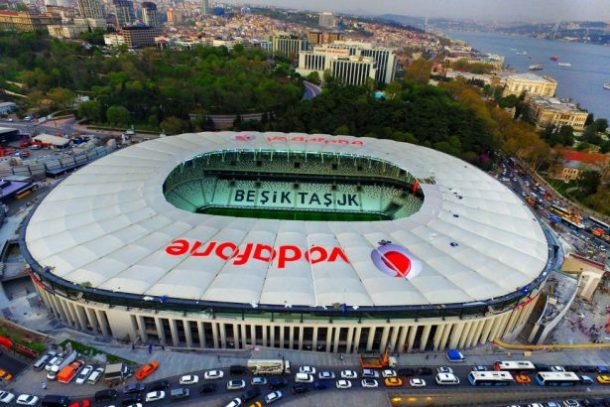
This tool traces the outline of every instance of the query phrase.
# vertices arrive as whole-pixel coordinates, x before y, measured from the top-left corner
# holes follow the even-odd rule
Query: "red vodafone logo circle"
[[[386,241],[381,241],[378,248],[374,249],[371,254],[371,259],[376,268],[385,274],[389,276],[401,278],[410,279],[414,277],[420,273],[423,267],[422,262],[413,255],[409,250],[402,246]]]

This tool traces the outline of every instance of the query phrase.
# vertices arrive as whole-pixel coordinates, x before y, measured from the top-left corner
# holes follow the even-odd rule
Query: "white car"
[[[154,391],[146,394],[145,399],[146,402],[152,402],[161,400],[165,398],[165,391]]]
[[[573,399],[567,399],[563,401],[564,406],[569,407],[580,407],[581,405],[577,400]]]
[[[382,372],[382,376],[385,378],[393,377],[397,377],[397,374],[395,370],[391,369],[384,369]]]
[[[188,385],[197,384],[199,381],[199,376],[195,375],[183,375],[179,380],[179,384],[184,385]]]
[[[242,403],[241,399],[240,398],[236,398],[232,400],[224,407],[237,407],[241,405]]]
[[[365,378],[379,378],[379,372],[373,369],[366,368],[362,370],[362,377]]]
[[[437,372],[440,373],[453,373],[453,369],[451,367],[441,366],[437,368]]]
[[[320,371],[318,375],[318,378],[321,379],[333,379],[336,377],[334,372],[330,371]]]
[[[92,372],[93,370],[93,366],[89,365],[85,365],[82,369],[78,374],[75,379],[75,383],[80,385],[84,384],[89,376]]]
[[[258,376],[252,378],[251,383],[253,385],[263,385],[267,384],[267,378],[263,377],[258,377]]]
[[[97,384],[102,377],[105,369],[100,367],[100,368],[95,369],[89,376],[87,380],[87,383],[92,384]]]
[[[348,389],[352,387],[352,385],[351,381],[342,379],[336,381],[336,388],[339,389]]]
[[[311,383],[314,381],[314,377],[312,374],[304,373],[296,373],[295,376],[295,383]]]
[[[357,372],[356,372],[352,370],[342,370],[340,374],[340,377],[343,379],[355,379],[358,377]]]
[[[269,404],[273,403],[282,398],[283,395],[281,391],[277,390],[278,391],[275,391],[266,395],[265,398],[264,397],[266,403]]]
[[[374,379],[370,378],[363,378],[361,382],[363,388],[377,388],[378,386],[378,381]]]
[[[554,366],[550,366],[550,371],[555,372],[564,372],[566,371],[564,367],[556,365]]]
[[[0,403],[7,404],[9,404],[15,397],[15,395],[9,392],[5,391],[0,391]]]
[[[17,398],[16,403],[20,405],[33,406],[34,406],[38,403],[39,399],[39,397],[31,395],[26,394],[22,394]]]
[[[411,378],[409,381],[410,386],[415,387],[425,387],[426,385],[426,383],[424,379],[418,378]]]
[[[315,375],[316,373],[316,368],[312,366],[300,366],[299,369],[299,373],[305,373]]]
[[[436,383],[440,385],[458,385],[460,382],[459,378],[458,378],[452,373],[438,373],[436,376]]]
[[[207,380],[219,379],[223,378],[224,374],[224,372],[220,370],[209,370],[204,372],[204,379]]]
[[[227,387],[226,385],[227,390],[240,390],[246,387],[246,383],[245,380],[240,380],[236,379],[238,380],[231,380],[227,382]]]
[[[141,403],[134,403],[136,404],[131,404],[126,407],[143,407],[143,404]],[[109,407],[113,407],[115,406],[111,406]]]

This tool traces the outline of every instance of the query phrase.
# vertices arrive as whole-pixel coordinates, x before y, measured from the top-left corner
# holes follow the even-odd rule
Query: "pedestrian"
[[[47,384],[44,380],[41,384],[43,390],[46,390],[47,388]]]

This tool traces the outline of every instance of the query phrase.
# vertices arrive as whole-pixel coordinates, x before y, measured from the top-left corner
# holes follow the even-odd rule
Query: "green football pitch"
[[[309,211],[287,210],[280,210],[276,209],[272,210],[265,209],[237,208],[216,208],[206,208],[198,211],[198,213],[236,217],[289,220],[322,221],[373,221],[388,220],[392,218],[383,215],[367,213],[353,213]]]

